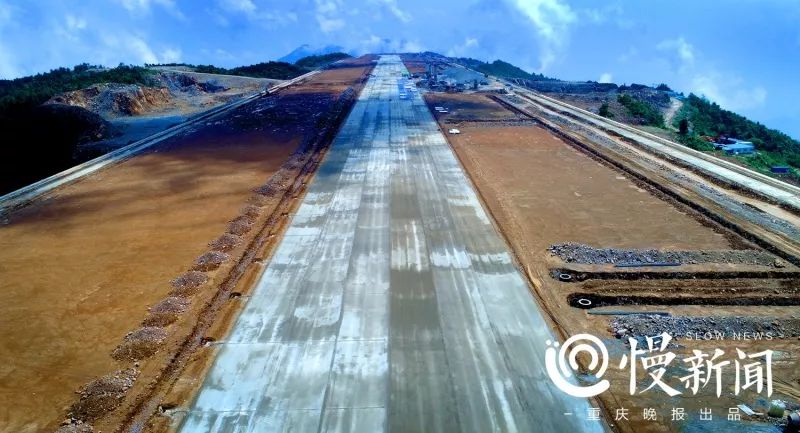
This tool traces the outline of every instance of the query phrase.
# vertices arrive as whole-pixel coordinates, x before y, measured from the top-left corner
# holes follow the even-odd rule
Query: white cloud
[[[447,56],[454,57],[465,57],[469,56],[472,51],[478,46],[478,39],[473,37],[467,37],[462,44],[457,45],[450,48],[447,52]]]
[[[375,0],[376,2],[381,4],[385,6],[390,12],[394,16],[399,20],[405,23],[411,22],[411,15],[407,12],[401,9],[400,8],[397,3],[397,0]]]
[[[577,16],[568,5],[560,0],[509,0],[528,19],[535,29],[540,41],[540,51],[539,59],[540,63],[539,72],[547,70],[563,52],[569,42],[569,33],[571,25],[577,21]]]
[[[598,80],[599,83],[611,83],[613,82],[613,78],[612,74],[608,72],[603,72],[600,76]]]
[[[329,18],[324,16],[318,15],[317,20],[321,30],[325,33],[329,33],[343,28],[345,24],[344,20],[337,18]]]
[[[316,8],[316,18],[321,30],[325,33],[329,33],[340,29],[345,26],[345,21],[340,16],[340,9],[342,5],[342,0],[315,0]]]
[[[678,80],[683,82],[683,86],[694,93],[705,97],[725,108],[733,111],[751,109],[761,107],[765,104],[767,97],[767,90],[761,85],[748,86],[730,67],[720,70],[710,64],[700,61],[703,57],[699,55],[697,49],[683,37],[661,41],[656,47],[658,50],[670,53],[673,57],[675,68],[675,74]]]
[[[10,25],[13,24],[14,14],[13,7],[3,2],[0,2],[0,79],[10,79],[15,78],[21,75],[21,71],[16,64],[17,62],[12,53],[5,45],[5,41],[11,39],[1,33]]]
[[[417,40],[406,41],[405,40],[400,42],[399,48],[397,52],[407,53],[410,52],[420,52],[425,51],[424,45],[423,45]]]
[[[182,53],[180,49],[174,48],[167,48],[163,50],[159,59],[161,63],[177,63],[181,61],[182,57]]]
[[[680,38],[665,40],[659,43],[656,47],[658,50],[671,52],[677,56],[677,58],[681,64],[681,68],[687,68],[693,66],[695,59],[695,50],[694,46],[686,41],[683,37],[678,37]]]
[[[13,56],[5,47],[1,41],[0,43],[0,79],[10,79],[15,78],[21,75],[21,71],[16,67]]]
[[[261,9],[251,0],[217,0],[217,9],[207,9],[206,12],[210,14],[219,25],[226,27],[231,23],[226,15],[242,15],[252,21],[267,25],[267,27],[272,27],[273,24],[286,25],[296,22],[298,18],[296,13],[289,11],[281,11],[279,8]]]
[[[185,16],[176,5],[174,0],[117,0],[122,6],[134,15],[140,15],[149,14],[154,4],[163,8],[175,17],[182,20],[186,20]]]
[[[68,41],[73,44],[78,43],[80,40],[81,35],[87,28],[87,21],[83,18],[68,14],[60,21],[53,23],[52,28],[53,33],[59,38]]]
[[[182,57],[182,51],[178,48],[166,46],[160,47],[159,54],[142,35],[130,33],[118,32],[109,32],[100,35],[102,44],[102,48],[98,48],[95,55],[98,61],[106,65],[113,65],[121,63],[145,64],[166,63],[179,62]]]
[[[159,63],[159,59],[154,52],[149,46],[145,40],[135,36],[131,36],[126,39],[125,43],[128,47],[139,63]]]
[[[612,19],[619,19],[623,14],[623,9],[621,3],[611,3],[599,8],[589,8],[580,10],[579,13],[580,17],[585,20],[595,24],[602,24],[607,22]]]
[[[387,38],[380,38],[379,36],[372,34],[367,39],[361,40],[356,50],[358,53],[392,53],[415,52],[421,52],[426,50],[425,46],[417,40],[409,40],[403,39],[399,40],[395,40]]]
[[[152,4],[158,4],[170,7],[174,6],[173,0],[118,0],[127,10],[134,12],[149,12]]]
[[[13,11],[11,6],[3,2],[0,2],[0,30],[7,24],[12,22]]]
[[[242,13],[246,15],[254,15],[258,9],[252,0],[219,0],[218,3],[221,8],[226,11],[231,12]]]
[[[704,96],[712,101],[716,102],[721,106],[730,110],[746,110],[760,107],[765,104],[767,97],[767,92],[765,88],[759,85],[747,89],[740,78],[727,76],[715,71],[711,71],[706,73],[697,75],[692,78],[691,84],[691,91],[697,94]]]
[[[74,32],[86,29],[87,23],[85,19],[81,18],[71,15],[67,15],[65,19],[66,23],[66,27],[70,32]]]
[[[623,53],[618,56],[617,60],[622,63],[625,63],[629,61],[638,55],[638,50],[634,47],[630,47],[627,51]]]

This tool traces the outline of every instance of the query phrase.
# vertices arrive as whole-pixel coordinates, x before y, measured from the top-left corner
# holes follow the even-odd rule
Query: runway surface
[[[382,56],[315,178],[282,241],[229,336],[219,347],[217,358],[179,430],[183,432],[428,432],[602,432],[601,422],[586,420],[589,402],[566,395],[553,386],[544,369],[545,342],[553,337],[504,243],[481,206],[473,188],[416,89],[402,77],[407,71],[398,56]]]

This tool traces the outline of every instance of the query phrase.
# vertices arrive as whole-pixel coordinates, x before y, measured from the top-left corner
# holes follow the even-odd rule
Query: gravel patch
[[[273,197],[269,197],[265,195],[254,193],[248,198],[247,203],[259,207],[264,207],[268,205],[272,204],[276,202]]]
[[[70,417],[80,420],[89,421],[96,419],[103,415],[116,409],[121,403],[126,393],[133,385],[139,372],[136,369],[131,368],[123,370],[120,370],[97,379],[91,382],[78,391],[79,399],[70,409]],[[79,432],[82,430],[75,430]]]
[[[181,297],[196,293],[197,289],[209,280],[208,276],[205,273],[197,271],[189,271],[174,279],[171,283],[173,290],[172,295]]]
[[[212,271],[217,269],[224,262],[229,259],[229,255],[225,253],[217,251],[211,251],[202,255],[195,260],[192,270],[197,271]]]
[[[252,205],[247,205],[242,209],[241,214],[250,218],[255,219],[260,215],[261,211],[261,210],[258,206]]]
[[[551,253],[567,263],[588,264],[640,264],[644,265],[658,263],[701,264],[730,264],[767,266],[779,268],[785,267],[785,262],[766,252],[756,250],[670,251],[603,248],[595,248],[587,245],[576,243],[553,244],[549,249]]]
[[[705,334],[717,336],[721,333],[728,339],[733,339],[736,334],[742,335],[746,333],[753,334],[760,333],[765,335],[769,334],[774,338],[787,338],[800,336],[800,318],[796,317],[787,318],[744,316],[725,316],[695,317],[673,316],[635,315],[617,317],[611,322],[610,330],[618,338],[653,336],[666,332],[677,338],[682,338],[690,335],[694,338]]]
[[[230,233],[226,233],[221,236],[207,245],[214,251],[228,252],[232,250],[242,242],[242,238],[239,236]]]
[[[72,422],[62,425],[55,433],[93,433],[94,431],[93,427],[89,424],[78,420],[79,421]]]
[[[253,225],[253,219],[245,216],[240,216],[232,220],[228,225],[227,232],[234,235],[241,236],[249,232]]]
[[[167,337],[167,333],[165,329],[160,327],[146,326],[135,331],[128,333],[121,344],[112,352],[112,358],[119,360],[140,360],[148,357],[157,352],[159,347]]]
[[[271,197],[277,196],[287,189],[292,180],[295,176],[295,169],[291,169],[285,166],[273,174],[273,175],[267,182],[267,183],[255,189],[255,193]]]
[[[144,320],[143,325],[148,326],[164,327],[175,322],[181,314],[188,309],[190,302],[188,299],[179,297],[168,297],[150,308],[148,316]]]

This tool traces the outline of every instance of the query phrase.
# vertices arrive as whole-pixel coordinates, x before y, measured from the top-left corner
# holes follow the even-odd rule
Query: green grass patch
[[[651,126],[661,127],[665,126],[663,117],[657,108],[641,100],[624,93],[619,95],[618,96],[617,101],[626,108],[630,114],[640,120],[643,124]]]

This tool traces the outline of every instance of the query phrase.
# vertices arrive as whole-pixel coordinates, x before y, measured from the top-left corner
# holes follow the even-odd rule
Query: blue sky
[[[11,78],[84,62],[106,64],[180,61],[225,66],[248,64],[280,57],[303,43],[318,46],[336,44],[358,52],[431,50],[446,54],[489,60],[501,58],[529,70],[564,79],[651,83],[665,82],[680,91],[702,94],[728,108],[800,138],[800,5],[798,0],[614,0],[605,2],[586,0],[283,0],[0,0],[0,78]]]

